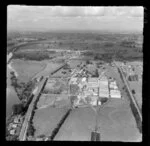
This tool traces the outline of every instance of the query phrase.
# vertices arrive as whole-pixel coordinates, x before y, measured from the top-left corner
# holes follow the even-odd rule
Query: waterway
[[[17,78],[18,74],[14,69],[13,69],[11,65],[12,63],[11,61],[7,66],[7,77],[6,81],[7,85],[6,90],[6,117],[10,115],[12,112],[12,106],[15,104],[19,103],[20,101],[18,98],[16,93],[13,87],[11,86],[11,82],[10,77],[11,77],[10,73],[12,70],[15,74]]]

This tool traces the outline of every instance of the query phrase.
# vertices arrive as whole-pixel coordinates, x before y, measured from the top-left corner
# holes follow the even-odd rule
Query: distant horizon
[[[9,5],[7,8],[7,27],[8,31],[43,31],[88,31],[92,32],[90,31],[96,32],[94,31],[117,32],[128,32],[143,31],[144,12],[144,8],[141,6],[98,6],[100,7],[94,6],[77,6],[79,7],[71,6],[36,6],[14,5]]]
[[[20,33],[35,33],[33,32],[40,33],[47,33],[45,32],[50,33],[50,32],[55,33],[55,32],[58,33],[143,33],[143,31],[139,30],[131,30],[133,31],[125,30],[118,30],[120,31],[112,30],[72,30],[74,29],[70,30],[63,30],[65,29],[59,30],[20,30],[16,29],[18,30],[12,29],[8,30],[7,29],[7,33],[17,32]]]

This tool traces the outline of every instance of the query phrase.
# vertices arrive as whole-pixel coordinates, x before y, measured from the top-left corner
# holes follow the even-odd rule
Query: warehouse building
[[[110,90],[110,97],[113,98],[121,98],[121,94],[119,90]]]

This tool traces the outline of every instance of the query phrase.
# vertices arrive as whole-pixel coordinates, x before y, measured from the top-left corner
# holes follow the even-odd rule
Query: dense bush
[[[108,98],[101,98],[101,102],[102,104],[107,102],[108,100]]]
[[[17,141],[18,140],[18,136],[16,135],[8,135],[7,137],[6,135],[6,140],[9,141]]]
[[[29,122],[27,134],[29,136],[33,136],[35,131],[34,127],[33,127],[31,122]]]
[[[27,82],[26,84],[23,82],[19,82],[19,81],[16,77],[14,73],[14,72],[9,73],[11,74],[11,84],[14,88],[16,92],[18,97],[21,101],[25,100],[29,100],[29,98],[31,94],[33,88],[34,88],[36,81],[35,80]]]
[[[20,104],[14,104],[12,107],[14,116],[15,115],[22,114],[24,111],[24,106],[21,102]]]
[[[70,95],[70,99],[72,106],[74,103],[74,102],[77,98],[77,96],[72,95],[71,97]]]
[[[108,42],[103,45],[106,47],[113,47],[115,45],[113,43],[109,42]]]
[[[99,77],[98,69],[96,69],[95,72],[96,73],[91,76],[93,77]]]
[[[49,59],[49,53],[45,51],[36,51],[32,52],[15,52],[13,58],[16,59],[20,59],[31,60],[35,60],[39,61],[47,59]]]

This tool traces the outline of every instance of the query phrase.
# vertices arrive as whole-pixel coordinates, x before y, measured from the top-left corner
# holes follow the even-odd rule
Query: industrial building
[[[121,98],[121,94],[119,90],[110,90],[110,97],[113,98]]]

